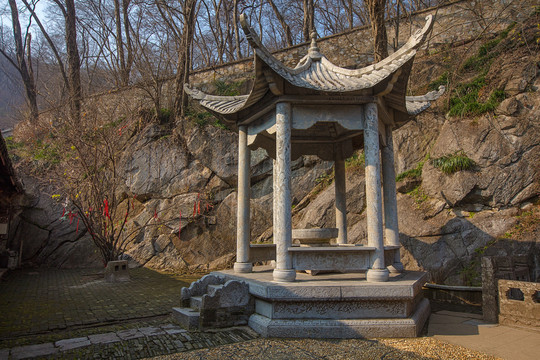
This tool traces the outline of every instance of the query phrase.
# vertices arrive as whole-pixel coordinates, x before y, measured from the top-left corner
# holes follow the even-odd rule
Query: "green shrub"
[[[171,122],[172,117],[173,113],[172,110],[166,108],[162,108],[159,113],[157,117],[159,121],[160,124],[166,124]]]
[[[487,42],[479,48],[477,55],[472,56],[466,60],[462,67],[462,70],[467,71],[479,71],[486,70],[485,68],[490,65],[492,59],[499,55],[499,51],[494,51],[495,47],[504,39],[507,37],[511,30],[515,27],[516,23],[515,22],[510,25],[503,31],[494,39]]]
[[[352,156],[345,160],[345,167],[348,168],[364,168],[365,164],[365,156],[364,152],[355,152]]]
[[[198,111],[192,108],[189,108],[186,113],[186,117],[190,119],[194,124],[202,128],[209,124],[214,117],[210,112],[204,111]]]
[[[221,96],[236,96],[240,95],[241,91],[240,91],[244,84],[244,81],[239,81],[228,83],[224,81],[220,80],[216,80],[214,83],[216,90],[217,94]]]
[[[468,83],[459,84],[453,91],[450,103],[449,116],[480,115],[490,111],[494,111],[501,101],[505,99],[506,96],[503,89],[497,89],[491,93],[487,101],[483,103],[478,102],[480,90],[486,85],[485,78],[485,74],[478,76]]]
[[[47,143],[45,143],[41,140],[38,140],[35,144],[33,150],[33,159],[36,161],[41,161],[50,164],[58,164],[61,159],[60,154],[57,147]]]
[[[432,165],[440,170],[444,173],[448,175],[452,174],[459,171],[469,170],[473,168],[476,163],[471,159],[462,151],[458,151],[458,152],[440,157],[432,160]]]
[[[216,118],[215,122],[212,125],[216,127],[224,130],[228,130],[228,127],[222,122],[221,121],[219,118]]]
[[[13,136],[9,136],[4,139],[6,144],[7,149],[11,151],[14,150],[20,149],[24,147],[24,144],[21,142],[15,142],[13,138]]]
[[[441,85],[446,86],[447,88],[449,80],[449,75],[448,71],[446,71],[428,85],[428,89],[431,91],[436,90],[438,90]]]
[[[407,194],[413,198],[418,208],[419,208],[421,204],[428,200],[429,197],[427,195],[423,190],[421,186],[419,185],[412,190],[407,193]]]
[[[423,166],[425,162],[426,161],[420,161],[416,167],[417,168],[410,169],[401,173],[397,175],[396,180],[396,182],[400,181],[407,178],[414,179],[418,179],[421,177],[422,173]]]

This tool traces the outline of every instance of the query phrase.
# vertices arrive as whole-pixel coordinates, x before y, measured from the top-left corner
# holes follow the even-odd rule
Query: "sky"
[[[4,26],[11,28],[11,12],[9,7],[8,0],[0,0],[0,7],[1,21]],[[29,16],[29,12],[21,13],[24,6],[21,0],[15,0],[19,6],[19,19],[23,32],[27,24]],[[40,19],[45,19],[45,9],[48,3],[44,0],[40,0],[36,7],[36,13]]]

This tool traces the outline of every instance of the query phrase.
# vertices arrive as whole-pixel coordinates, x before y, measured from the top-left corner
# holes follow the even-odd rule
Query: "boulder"
[[[192,131],[187,140],[187,146],[188,150],[193,156],[196,159],[227,183],[233,187],[236,183],[237,179],[238,155],[238,134],[212,126],[195,127]]]

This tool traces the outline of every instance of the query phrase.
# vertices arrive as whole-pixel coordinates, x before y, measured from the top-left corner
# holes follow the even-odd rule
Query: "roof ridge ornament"
[[[322,56],[316,42],[317,34],[314,30],[310,35],[311,43],[308,53],[309,57],[314,61],[319,61],[322,57]]]

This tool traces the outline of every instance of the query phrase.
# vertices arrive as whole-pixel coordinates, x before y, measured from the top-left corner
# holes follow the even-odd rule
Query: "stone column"
[[[246,126],[239,126],[238,170],[237,217],[237,252],[236,261],[234,265],[235,272],[242,273],[248,273],[252,271],[252,265],[249,261],[250,233],[250,152],[247,146],[247,130]]]
[[[336,226],[338,229],[338,233],[337,244],[347,244],[347,229],[346,206],[346,186],[345,163],[344,159],[337,159],[336,155],[335,164],[335,200],[336,222]]]
[[[392,126],[386,126],[386,145],[382,148],[381,152],[383,183],[384,216],[386,245],[393,246],[400,246],[399,235],[397,207],[396,184],[395,178],[394,157],[393,145]],[[404,269],[400,259],[400,249],[394,250],[394,257],[393,264],[388,267],[391,273],[402,273]]]
[[[292,226],[291,203],[291,107],[289,103],[280,102],[276,106],[276,165],[274,185],[274,222],[273,227],[274,237],[274,241],[276,245],[276,266],[273,272],[273,280],[281,282],[291,282],[295,280],[296,272],[292,268],[292,260],[287,248],[292,246]]]
[[[382,212],[381,183],[380,174],[379,145],[378,118],[377,105],[374,103],[369,103],[365,105],[365,124],[364,135],[365,167],[367,226],[368,246],[377,248],[371,257],[371,267],[367,272],[366,277],[368,282],[378,282],[387,281],[389,277],[389,271],[385,266],[384,255]]]

